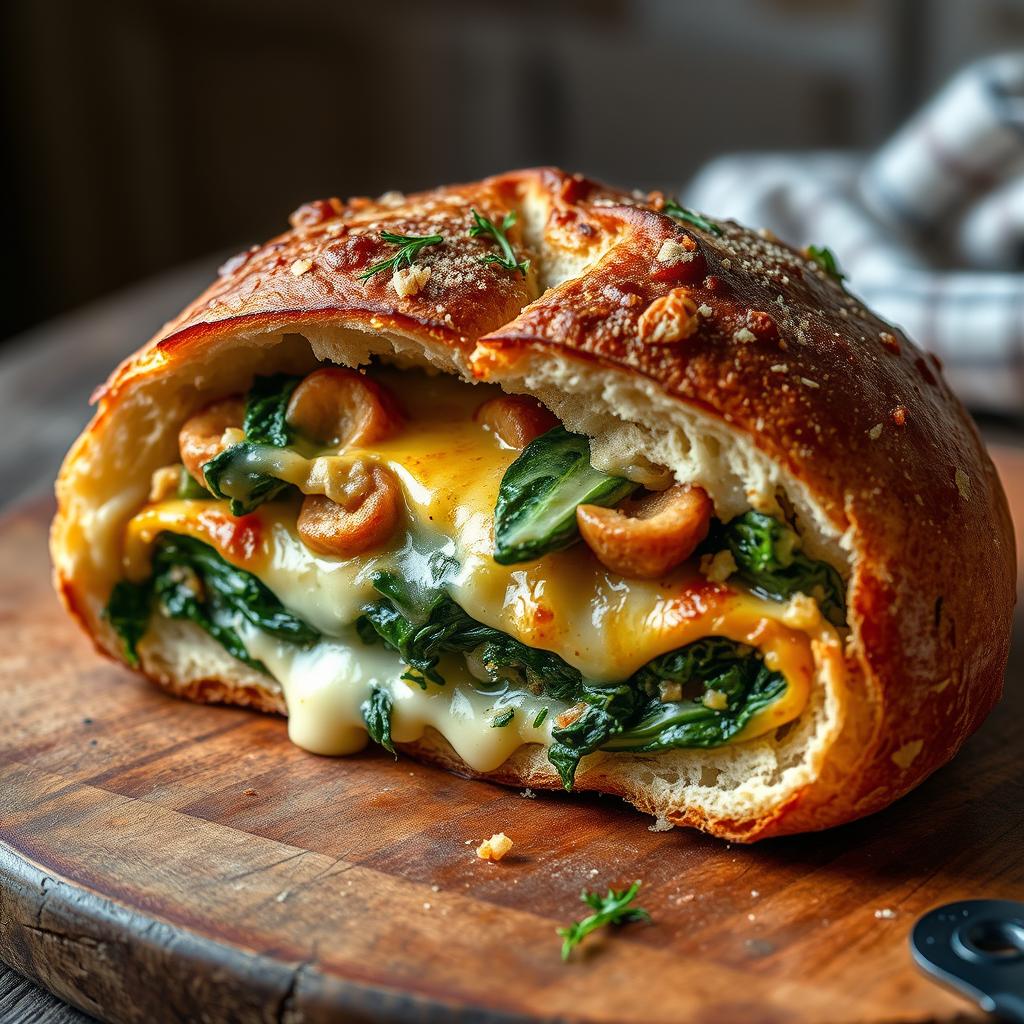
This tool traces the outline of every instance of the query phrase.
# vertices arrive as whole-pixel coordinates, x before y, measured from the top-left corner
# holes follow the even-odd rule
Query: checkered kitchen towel
[[[878,152],[865,158],[839,153],[733,155],[717,159],[702,170],[682,194],[687,206],[771,229],[794,245],[823,244],[835,252],[849,289],[943,360],[950,381],[969,405],[978,410],[1024,415],[1024,53],[985,59],[961,72]]]

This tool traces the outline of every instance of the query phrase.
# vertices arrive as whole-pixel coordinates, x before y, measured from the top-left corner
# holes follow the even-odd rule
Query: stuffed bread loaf
[[[769,235],[694,214],[658,194],[625,193],[554,169],[535,169],[413,195],[313,202],[294,213],[290,231],[229,261],[210,289],[120,367],[96,394],[97,412],[62,466],[51,546],[58,592],[97,647],[180,697],[288,714],[291,738],[316,753],[352,753],[372,738],[399,753],[507,784],[616,793],[646,812],[739,841],[836,825],[886,806],[948,760],[998,700],[1006,661],[1015,579],[1013,538],[1004,495],[972,422],[943,380],[939,365],[845,291],[828,250],[797,253]]]

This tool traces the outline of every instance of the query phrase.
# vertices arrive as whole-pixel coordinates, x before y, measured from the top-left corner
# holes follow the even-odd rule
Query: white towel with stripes
[[[964,70],[875,154],[865,157],[842,153],[739,154],[722,157],[707,165],[681,194],[687,206],[772,230],[795,246],[825,245],[835,253],[850,290],[942,360],[951,384],[968,404],[980,411],[1024,416],[1024,57],[1023,53],[989,58]]]

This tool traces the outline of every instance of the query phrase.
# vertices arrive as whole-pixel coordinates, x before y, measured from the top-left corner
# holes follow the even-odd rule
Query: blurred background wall
[[[676,188],[709,156],[735,149],[871,147],[960,65],[975,56],[1024,42],[1024,0],[435,0],[24,0],[1,3],[4,159],[0,164],[6,202],[3,286],[4,336],[145,276],[211,251],[239,248],[283,229],[289,212],[307,198],[415,188],[533,163],[557,163],[625,184]]]

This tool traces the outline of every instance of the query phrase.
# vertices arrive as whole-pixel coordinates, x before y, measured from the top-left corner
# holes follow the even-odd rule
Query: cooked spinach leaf
[[[179,466],[179,481],[176,493],[176,497],[180,500],[208,499],[212,496],[209,491],[200,485],[184,467]]]
[[[120,582],[113,588],[104,614],[122,640],[126,659],[133,667],[138,665],[137,644],[145,633],[154,604],[167,617],[192,621],[212,636],[237,659],[260,671],[267,671],[261,662],[250,657],[235,628],[239,618],[245,619],[261,630],[281,640],[307,647],[320,638],[318,631],[287,611],[273,594],[255,576],[226,562],[215,549],[196,539],[165,532],[158,536],[153,551],[151,577],[143,583]]]
[[[137,646],[147,629],[152,610],[152,591],[149,583],[135,583],[125,580],[117,583],[113,588],[103,615],[120,639],[125,659],[131,667],[138,667],[139,662]]]
[[[653,660],[632,678],[633,685],[645,689],[648,682],[675,682],[687,690],[698,684],[701,690],[700,696],[675,701],[649,700],[639,718],[613,737],[605,748],[612,750],[655,751],[683,747],[708,747],[719,746],[738,734],[755,714],[782,695],[787,685],[784,676],[768,669],[756,654],[723,638],[706,638]],[[716,698],[716,707],[709,706],[711,694]]]
[[[260,505],[275,498],[290,485],[265,472],[265,464],[261,457],[262,444],[243,441],[226,449],[204,464],[203,471],[210,492],[216,497],[229,500],[229,511],[234,516],[241,516],[251,512]]]
[[[255,576],[228,563],[214,548],[194,538],[164,532],[158,537],[153,559],[154,575],[174,572],[176,567],[185,566],[193,569],[200,581],[207,603],[214,602],[230,612],[234,616],[240,616],[262,631],[289,643],[304,647],[310,646],[320,638],[320,633],[301,619],[286,610],[274,594]]]
[[[579,697],[589,706],[569,724],[552,729],[553,742],[547,756],[559,773],[566,789],[571,790],[580,759],[598,749],[652,752],[682,747],[708,747],[721,745],[739,733],[755,713],[782,695],[787,685],[782,674],[769,671],[755,652],[724,638],[708,637],[655,658],[622,685],[613,687],[584,684]],[[681,699],[663,702],[659,694],[660,683],[678,684]],[[715,699],[715,708],[704,702],[711,693]]]
[[[507,469],[501,481],[495,511],[495,560],[500,564],[511,564],[536,559],[549,552],[567,548],[579,538],[575,509],[581,504],[612,506],[635,490],[638,485],[626,479],[602,473],[591,465],[588,439],[558,426],[533,440]]]
[[[491,681],[495,683],[505,681],[554,698],[564,700],[573,700],[582,682],[582,674],[552,652],[529,647],[518,640],[497,630],[491,630],[491,635],[480,653],[480,660]]]
[[[361,711],[368,733],[373,740],[391,753],[396,754],[391,735],[391,719],[393,700],[389,692],[383,688],[373,687],[370,696],[361,704]]]
[[[442,686],[446,680],[436,669],[441,656],[445,652],[474,650],[487,640],[490,630],[470,617],[444,593],[440,592],[422,621],[414,621],[397,609],[389,597],[365,606],[356,627],[363,643],[373,643],[379,638],[389,648],[396,651],[409,668],[402,677],[426,689],[428,681]],[[391,583],[390,573],[380,573],[373,583],[378,589]]]
[[[247,396],[243,427],[246,439],[222,451],[202,467],[208,489],[217,497],[230,500],[230,514],[237,516],[246,514],[265,502],[273,500],[290,485],[266,473],[258,454],[260,446],[287,447],[295,438],[285,419],[288,403],[301,378],[283,373],[269,376],[256,376]]]
[[[366,606],[356,624],[357,632],[364,643],[372,644],[379,640],[397,653],[410,668],[402,677],[426,689],[428,681],[442,686],[445,680],[436,668],[442,654],[478,652],[480,661],[493,681],[510,680],[524,683],[534,689],[544,688],[563,699],[580,684],[583,676],[554,653],[527,647],[519,641],[472,618],[455,603],[443,588],[443,581],[456,563],[443,555],[435,564],[431,586],[417,586],[391,572],[376,572],[370,579],[383,598]]]
[[[285,447],[293,442],[294,432],[287,423],[285,417],[290,398],[302,377],[285,374],[255,377],[247,398],[244,420],[244,431],[247,441],[261,443],[276,447]]]
[[[168,618],[190,620],[211,636],[235,658],[257,671],[266,672],[265,666],[257,659],[251,657],[233,626],[233,620],[230,606],[220,600],[215,591],[207,593],[197,572],[188,566],[175,563],[154,574],[152,582],[154,595],[160,612]]]
[[[800,540],[796,532],[783,521],[760,512],[750,511],[714,528],[704,546],[705,550],[712,551],[727,547],[735,560],[740,578],[758,595],[781,601],[797,593],[803,593],[816,599],[822,612],[833,625],[846,626],[846,611],[843,581],[838,572],[828,563],[811,559],[799,550]]]
[[[567,725],[556,725],[552,732],[552,744],[548,750],[548,760],[558,771],[566,790],[572,790],[576,770],[581,759],[604,745],[625,727],[625,723],[632,718],[644,694],[627,684],[608,686],[583,684],[577,697],[588,706]]]

